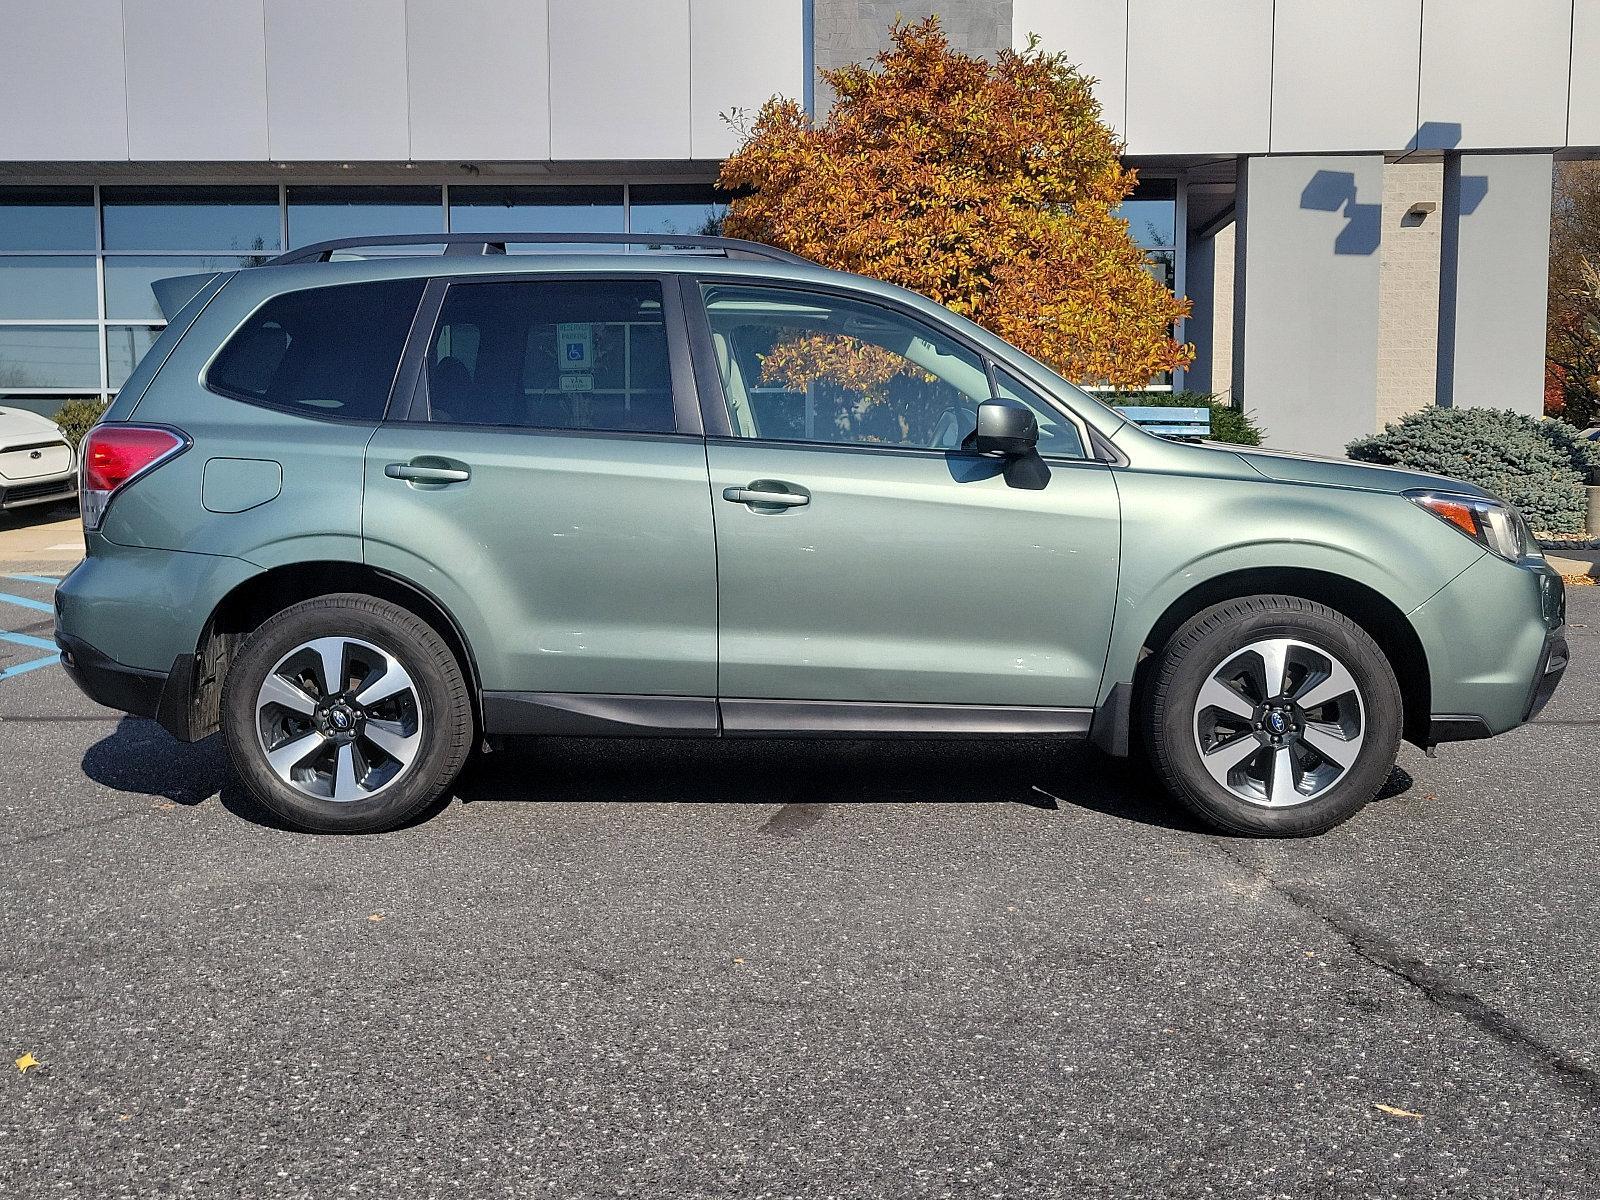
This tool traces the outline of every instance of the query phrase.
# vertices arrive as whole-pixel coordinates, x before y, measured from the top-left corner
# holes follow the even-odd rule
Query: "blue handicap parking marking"
[[[0,669],[0,682],[12,677],[41,668],[58,664],[61,656],[57,653],[49,656],[28,661],[8,668]]]
[[[32,671],[59,664],[60,655],[54,642],[46,638],[0,628],[0,646],[13,645],[36,651],[48,651],[46,655],[0,668],[0,682]],[[0,592],[0,611],[6,604],[37,612],[54,614],[52,602],[33,599],[29,597]],[[27,583],[41,584],[52,588],[60,581],[52,577],[22,573],[5,575],[4,578]]]
[[[0,641],[7,642],[31,648],[54,651],[57,647],[53,641],[26,634],[0,630]]]
[[[0,603],[11,604],[41,612],[54,613],[54,607],[52,603],[0,592]]]

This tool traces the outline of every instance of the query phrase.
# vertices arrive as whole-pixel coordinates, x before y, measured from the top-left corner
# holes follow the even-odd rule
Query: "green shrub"
[[[1229,402],[1207,393],[1186,390],[1173,392],[1127,392],[1102,397],[1109,403],[1118,406],[1208,407],[1212,410],[1210,440],[1232,444],[1254,446],[1261,445],[1264,432],[1247,413],[1235,407]]]
[[[1590,470],[1600,466],[1600,443],[1582,440],[1576,427],[1555,419],[1536,419],[1510,410],[1427,408],[1408,415],[1379,433],[1350,443],[1348,453],[1352,459],[1403,467],[1462,480],[1480,486],[1519,508],[1537,533],[1566,533],[1582,531],[1586,508],[1585,484]]]
[[[75,448],[79,446],[91,427],[100,419],[107,407],[106,403],[98,399],[74,398],[65,402],[53,418],[68,440]]]

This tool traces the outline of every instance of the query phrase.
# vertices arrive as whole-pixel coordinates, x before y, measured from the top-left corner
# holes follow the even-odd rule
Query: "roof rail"
[[[263,265],[270,266],[325,262],[338,250],[357,247],[445,245],[445,256],[504,254],[508,244],[648,245],[733,257],[755,258],[798,265],[816,265],[799,256],[767,245],[746,240],[697,235],[578,233],[512,233],[425,233],[342,238],[315,243],[280,254]]]

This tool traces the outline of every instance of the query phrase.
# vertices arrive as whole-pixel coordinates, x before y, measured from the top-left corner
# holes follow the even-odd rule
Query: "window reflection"
[[[437,187],[391,187],[332,186],[326,187],[291,187],[287,189],[288,234],[291,248],[339,238],[443,231],[442,193]]]
[[[617,186],[530,187],[452,186],[450,190],[450,225],[452,232],[625,233],[622,187]],[[588,247],[590,251],[617,249],[621,247]],[[516,244],[507,247],[509,253],[518,251]],[[529,247],[549,250],[553,247]]]
[[[107,187],[102,189],[103,224],[106,250],[219,251],[277,251],[280,240],[278,193],[276,187],[236,187],[206,188],[176,187]]]
[[[91,188],[12,187],[0,189],[0,250],[95,250],[93,193]]]
[[[143,326],[127,327],[112,326],[107,328],[107,357],[109,386],[114,389],[121,387],[145,353],[149,350],[162,331],[160,327]]]
[[[629,220],[631,233],[648,233],[720,236],[723,219],[727,212],[730,194],[711,187],[699,185],[635,185],[629,191]]]
[[[157,280],[179,275],[226,271],[259,264],[265,259],[261,256],[240,257],[230,256],[108,256],[105,261],[106,316],[114,320],[161,320],[165,318],[150,286]]]
[[[93,319],[97,316],[95,260],[92,256],[0,256],[0,319],[35,319],[70,318]]]
[[[100,386],[98,335],[95,326],[0,326],[0,389],[27,388],[66,388],[98,390]]]

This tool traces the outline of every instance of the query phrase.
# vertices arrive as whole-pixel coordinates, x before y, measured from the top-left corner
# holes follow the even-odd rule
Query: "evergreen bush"
[[[1488,490],[1519,509],[1537,533],[1571,533],[1583,530],[1586,510],[1585,486],[1590,472],[1600,467],[1600,443],[1584,440],[1575,427],[1557,419],[1536,419],[1510,410],[1430,408],[1411,413],[1372,436],[1355,440],[1347,447],[1351,459],[1413,469],[1466,481]]]

